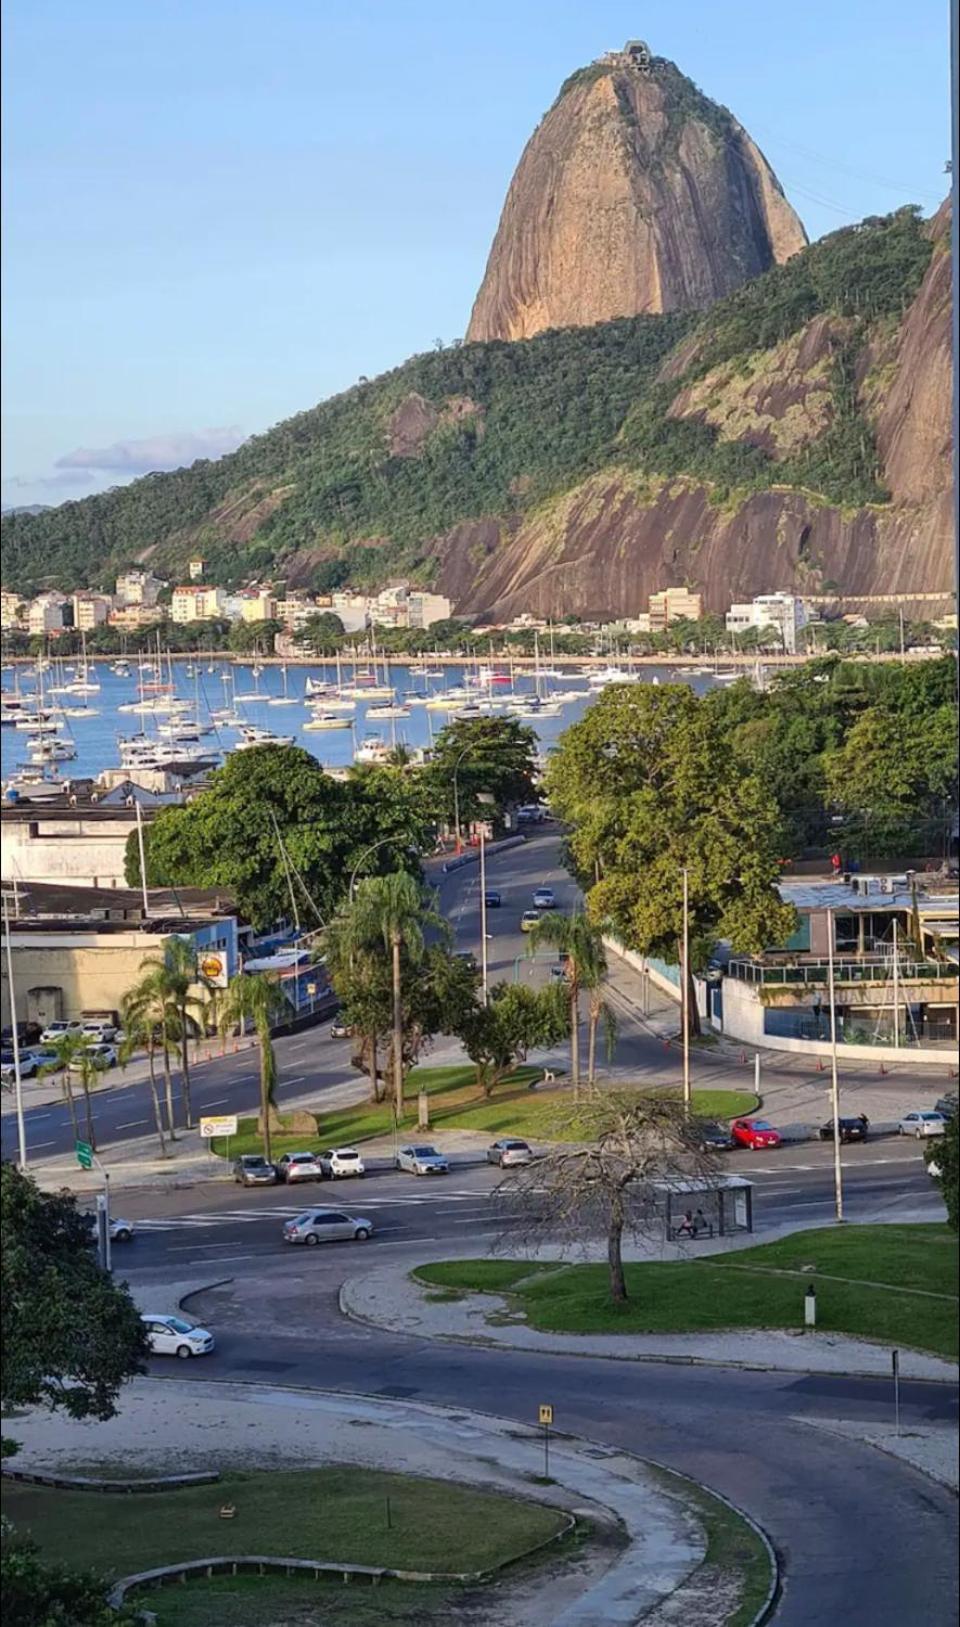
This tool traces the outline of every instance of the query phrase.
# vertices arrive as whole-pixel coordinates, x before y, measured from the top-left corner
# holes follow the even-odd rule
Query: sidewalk
[[[890,1376],[890,1352],[888,1347],[840,1335],[800,1332],[735,1330],[725,1333],[600,1335],[547,1333],[526,1326],[510,1298],[492,1293],[465,1292],[454,1298],[411,1277],[412,1261],[391,1262],[344,1281],[340,1293],[341,1312],[356,1321],[408,1336],[547,1353],[634,1361],[673,1362],[793,1372]],[[956,1383],[957,1366],[935,1356],[904,1350],[900,1353],[902,1377]],[[433,1250],[430,1259],[443,1258],[442,1250]],[[802,1288],[798,1285],[798,1319]]]
[[[702,1563],[707,1547],[701,1521],[679,1478],[668,1483],[630,1453],[556,1433],[550,1451],[551,1484],[537,1484],[543,1468],[543,1438],[534,1418],[528,1427],[466,1410],[327,1392],[172,1379],[136,1379],[122,1389],[117,1416],[106,1422],[81,1422],[39,1411],[16,1421],[17,1468],[61,1470],[96,1461],[104,1475],[127,1472],[138,1462],[159,1473],[235,1466],[243,1469],[351,1463],[374,1469],[439,1478],[555,1505],[609,1533],[617,1525],[628,1539],[626,1548],[596,1542],[513,1579],[509,1573],[491,1590],[486,1620],[494,1627],[522,1620],[526,1627],[628,1627],[682,1587]],[[341,1556],[327,1553],[301,1556],[332,1560]]]

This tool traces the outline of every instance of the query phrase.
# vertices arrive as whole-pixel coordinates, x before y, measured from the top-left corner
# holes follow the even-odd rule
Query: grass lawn
[[[909,1226],[849,1226],[804,1232],[777,1242],[714,1257],[626,1266],[629,1301],[617,1306],[609,1298],[605,1265],[576,1265],[557,1270],[554,1263],[478,1260],[450,1261],[419,1267],[416,1277],[437,1287],[509,1292],[531,1327],[554,1332],[601,1333],[714,1331],[732,1328],[801,1328],[803,1321],[803,1296],[811,1282],[816,1285],[818,1328],[928,1351],[947,1357],[957,1356],[957,1238],[945,1224]],[[935,1298],[905,1291],[909,1288],[952,1297]],[[816,1267],[800,1274],[800,1266]]]
[[[431,1099],[431,1124],[434,1129],[471,1129],[498,1134],[513,1134],[537,1140],[576,1139],[577,1123],[569,1118],[570,1095],[567,1090],[530,1091],[530,1083],[541,1078],[543,1069],[530,1065],[520,1067],[499,1084],[491,1098],[485,1098],[477,1087],[475,1071],[470,1063],[442,1067],[413,1068],[405,1081],[405,1099],[409,1106],[400,1130],[407,1135],[416,1129],[418,1092],[425,1089]],[[315,1138],[274,1133],[271,1144],[276,1157],[287,1151],[357,1143],[393,1133],[392,1104],[363,1102],[317,1115],[318,1127]],[[730,1118],[754,1111],[758,1098],[749,1091],[693,1091],[693,1111],[706,1118]],[[238,1134],[228,1141],[217,1138],[211,1144],[214,1153],[233,1159],[243,1153],[262,1150],[255,1117],[240,1119]]]
[[[396,1627],[445,1627],[459,1619],[458,1608],[464,1597],[476,1598],[476,1592],[442,1585],[383,1582],[374,1587],[358,1583],[345,1585],[336,1580],[319,1582],[306,1578],[227,1576],[200,1580],[132,1596],[132,1602],[155,1613],[159,1627],[268,1627],[296,1623],[308,1627]]]
[[[230,1473],[213,1485],[125,1497],[2,1483],[3,1512],[23,1531],[30,1531],[45,1557],[117,1575],[187,1559],[242,1552],[338,1560],[411,1569],[481,1570],[517,1557],[561,1528],[559,1512],[540,1504],[438,1481],[344,1466],[299,1471]],[[219,1519],[219,1508],[226,1503],[237,1507],[234,1520]]]
[[[750,1627],[766,1598],[772,1578],[770,1558],[766,1546],[751,1525],[716,1497],[667,1470],[650,1469],[667,1493],[676,1495],[687,1508],[692,1504],[703,1526],[707,1539],[707,1550],[704,1562],[714,1576],[717,1589],[722,1593],[728,1580],[737,1590],[738,1602],[733,1612],[724,1619],[723,1627]]]

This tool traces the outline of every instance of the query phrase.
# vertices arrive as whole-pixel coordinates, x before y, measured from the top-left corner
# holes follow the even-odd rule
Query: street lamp
[[[454,800],[454,815],[456,850],[458,856],[462,850],[460,820],[458,775],[460,764],[472,748],[472,744],[468,744],[461,751],[455,761],[452,776]]]
[[[348,899],[352,902],[359,872],[366,858],[384,846],[400,843],[401,838],[394,836],[389,836],[369,845],[361,854],[351,873],[348,889]]]

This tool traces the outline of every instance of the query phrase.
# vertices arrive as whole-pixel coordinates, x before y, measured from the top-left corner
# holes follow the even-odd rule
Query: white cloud
[[[103,448],[79,448],[56,459],[55,468],[64,471],[104,472],[132,476],[184,467],[201,458],[216,459],[236,449],[246,438],[241,429],[236,425],[193,431],[174,432],[140,439],[121,440]]]

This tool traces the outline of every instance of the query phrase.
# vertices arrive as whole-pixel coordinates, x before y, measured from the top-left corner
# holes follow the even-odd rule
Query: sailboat
[[[268,697],[267,704],[271,706],[286,706],[298,704],[297,697],[290,695],[288,691],[288,670],[285,662],[281,669],[282,691],[280,695]]]

